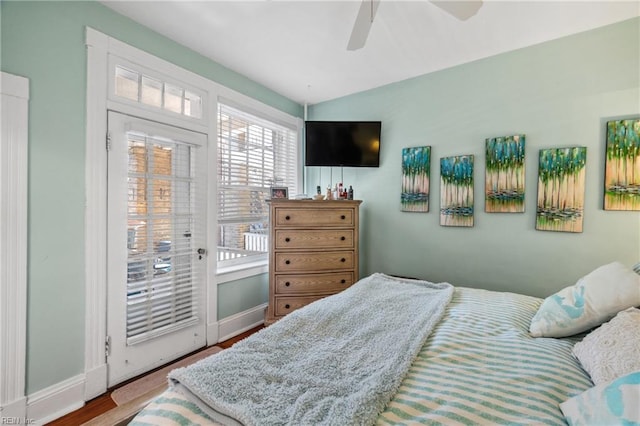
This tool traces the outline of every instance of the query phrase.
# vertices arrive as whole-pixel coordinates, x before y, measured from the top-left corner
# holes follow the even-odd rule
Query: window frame
[[[302,190],[303,186],[302,147],[302,135],[303,119],[285,113],[246,96],[222,89],[216,103],[216,110],[220,104],[233,108],[280,126],[295,130],[295,142],[296,146],[295,161],[295,179],[296,191]],[[253,259],[243,262],[231,262],[227,264],[221,264],[217,261],[217,279],[219,284],[268,272],[268,253],[259,259]],[[216,111],[216,128],[219,135],[218,122],[218,111]],[[293,188],[289,189],[289,197],[294,196]],[[217,230],[220,223],[216,223]]]

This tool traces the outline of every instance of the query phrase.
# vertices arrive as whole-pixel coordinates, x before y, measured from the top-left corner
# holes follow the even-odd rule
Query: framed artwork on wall
[[[485,199],[485,212],[490,213],[496,212],[517,213],[524,213],[525,179],[525,135],[508,136],[486,139]]]
[[[401,211],[410,212],[429,212],[429,198],[430,178],[431,146],[424,146],[422,147],[402,148],[402,177],[401,200]]]
[[[474,178],[473,174],[474,168],[474,155],[463,155],[459,156],[445,157],[440,159],[440,186],[441,190],[440,205],[440,225],[445,226],[472,227],[474,222]]]
[[[574,232],[582,232],[583,222],[585,187],[585,181],[586,147],[574,147],[570,148],[540,149],[539,156],[538,187],[536,219],[536,229],[547,231]]]
[[[617,210],[640,211],[640,118],[611,121],[607,122],[606,139],[604,206],[604,210]]]

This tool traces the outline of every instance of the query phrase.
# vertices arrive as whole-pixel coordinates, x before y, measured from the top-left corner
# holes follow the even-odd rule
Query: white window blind
[[[218,256],[219,266],[252,262],[263,259],[266,261],[268,229],[268,206],[266,201],[269,197],[269,191],[272,186],[287,187],[290,195],[298,192],[298,131],[295,125],[290,127],[227,104],[218,103]]]
[[[194,220],[196,199],[203,196],[203,188],[198,188],[195,179],[194,159],[197,147],[181,142],[156,138],[134,132],[128,132],[128,231],[127,235],[128,261],[127,288],[127,344],[133,344],[187,326],[197,321],[198,317],[196,297],[199,293],[195,285],[201,278],[197,274],[198,269],[193,267],[194,258],[197,254],[193,242],[196,236],[203,233]]]

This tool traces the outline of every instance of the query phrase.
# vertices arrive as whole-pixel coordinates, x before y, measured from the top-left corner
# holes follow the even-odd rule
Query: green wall
[[[354,186],[355,197],[363,200],[361,228],[361,275],[378,271],[452,283],[458,285],[519,292],[539,296],[546,296],[576,280],[596,267],[617,259],[628,265],[640,262],[640,213],[602,210],[604,173],[605,123],[609,119],[640,115],[640,18],[624,22],[422,76],[309,107],[309,118],[317,120],[382,120],[380,168],[344,168],[344,184]],[[538,151],[544,147],[587,146],[584,230],[581,234],[535,231]],[[484,144],[487,137],[526,134],[526,179],[525,214],[484,213]],[[439,160],[442,156],[475,154],[475,225],[472,229],[439,226]],[[408,213],[400,211],[401,152],[405,146],[432,146],[430,202],[430,213]],[[314,193],[319,180],[318,168],[307,168],[307,192]],[[326,166],[321,173],[323,189],[328,185],[330,171]],[[333,183],[339,179],[340,169],[333,168]]]
[[[268,302],[268,274],[261,274],[236,281],[223,283],[218,285],[218,319],[222,319],[247,310]]]
[[[27,395],[84,372],[84,334],[85,330],[84,285],[84,175],[86,71],[85,26],[89,26],[295,116],[302,117],[302,106],[175,43],[95,2],[25,2],[1,1],[0,5],[1,23],[1,67],[3,71],[30,78],[29,156],[28,279]],[[258,304],[266,302],[266,279],[258,286],[254,280],[243,280],[238,287],[226,283],[219,302],[221,312],[232,314],[237,312],[227,308],[227,297],[233,307],[242,308],[243,291],[248,291],[247,299]]]

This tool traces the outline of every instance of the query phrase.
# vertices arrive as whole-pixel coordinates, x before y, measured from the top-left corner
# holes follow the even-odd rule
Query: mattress
[[[571,353],[572,346],[581,338],[531,338],[528,332],[529,324],[542,300],[538,298],[511,293],[465,288],[456,288],[444,316],[425,343],[402,382],[398,391],[377,420],[379,425],[416,424],[476,425],[481,424],[529,424],[566,425],[558,404],[594,385]],[[170,388],[138,414],[131,425],[188,425],[213,423],[197,406]]]

